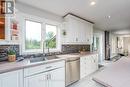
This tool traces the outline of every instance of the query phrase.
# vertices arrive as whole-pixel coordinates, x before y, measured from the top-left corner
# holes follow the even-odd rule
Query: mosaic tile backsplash
[[[19,51],[20,53],[19,45],[0,45],[0,61],[7,60],[7,53],[9,49],[14,50],[16,52],[16,56],[19,57],[29,58],[32,57],[36,58],[37,57],[41,57],[46,55],[49,56],[50,54],[44,54],[44,55],[39,53],[39,54],[24,55],[20,55]],[[62,52],[59,52],[51,53],[51,55],[53,55],[65,54],[70,53],[75,53],[79,52],[79,50],[85,49],[85,51],[90,51],[90,45],[62,45]]]
[[[0,61],[5,60],[7,60],[7,53],[9,49],[10,51],[10,49],[15,51],[16,52],[16,56],[19,56],[19,45],[0,45]]]
[[[90,51],[90,45],[62,45],[62,52],[65,53],[76,53],[83,49],[86,51]]]

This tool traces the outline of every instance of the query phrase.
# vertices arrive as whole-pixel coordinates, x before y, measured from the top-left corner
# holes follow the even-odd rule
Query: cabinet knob
[[[50,77],[48,73],[46,76],[46,80],[49,80],[49,76]]]
[[[97,60],[94,60],[94,64],[96,61]]]
[[[78,38],[76,38],[76,43],[78,40]]]
[[[51,79],[51,74],[49,74],[49,79]]]

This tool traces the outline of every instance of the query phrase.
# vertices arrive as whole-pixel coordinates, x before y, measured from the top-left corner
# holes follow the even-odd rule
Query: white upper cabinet
[[[62,32],[62,36],[63,36],[62,40],[63,42],[61,43],[66,44],[91,44],[92,43],[93,31],[93,24],[81,19],[71,15],[67,15],[64,19],[65,20],[64,24],[64,28]],[[63,34],[65,31],[66,35]]]

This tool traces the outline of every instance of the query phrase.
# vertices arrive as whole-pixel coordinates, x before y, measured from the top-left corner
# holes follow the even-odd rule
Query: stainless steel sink
[[[30,63],[41,62],[46,60],[46,58],[44,57],[38,57],[36,58],[32,58],[28,59],[30,60]]]
[[[47,56],[46,59],[49,60],[60,58],[55,55],[52,56]]]
[[[40,62],[50,60],[55,59],[59,58],[58,57],[54,55],[54,56],[41,57],[32,58],[28,59],[30,60],[30,63]]]

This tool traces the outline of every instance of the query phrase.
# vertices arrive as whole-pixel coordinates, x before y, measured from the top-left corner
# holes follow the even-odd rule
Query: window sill
[[[31,51],[26,51],[22,52],[22,55],[26,55],[37,54],[42,54],[43,53],[42,49],[41,51],[37,50],[29,50]],[[61,52],[61,49],[50,49],[49,52],[48,51],[46,48],[44,51],[44,53],[49,53]]]
[[[50,54],[51,53],[56,52],[61,52],[61,49],[49,49]],[[48,50],[46,48],[44,53],[48,53]]]

